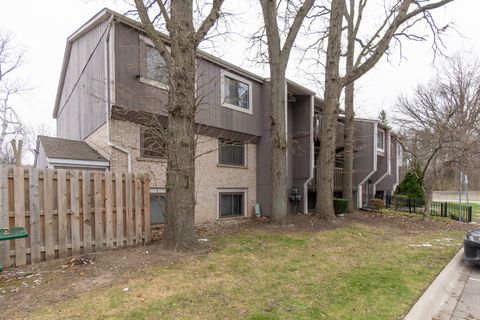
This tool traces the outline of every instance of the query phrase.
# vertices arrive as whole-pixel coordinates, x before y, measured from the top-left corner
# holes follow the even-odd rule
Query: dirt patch
[[[171,264],[188,256],[203,254],[213,250],[213,243],[208,239],[215,235],[261,230],[278,233],[311,232],[318,232],[346,227],[354,223],[358,223],[370,225],[386,226],[409,233],[416,233],[443,230],[467,230],[473,227],[468,225],[446,220],[438,221],[425,221],[417,217],[411,217],[403,215],[383,213],[368,213],[358,212],[329,222],[318,219],[310,215],[289,215],[286,226],[276,226],[271,224],[265,219],[241,219],[223,220],[198,226],[198,237],[200,241],[200,251],[188,253],[181,253],[165,250],[162,245],[161,241],[155,241],[151,245],[117,250],[106,252],[53,261],[17,268],[10,268],[0,275],[0,307],[2,311],[1,319],[12,318],[12,314],[19,311],[28,312],[38,308],[71,298],[81,293],[124,282],[150,266],[158,266]],[[157,238],[162,238],[159,231]]]

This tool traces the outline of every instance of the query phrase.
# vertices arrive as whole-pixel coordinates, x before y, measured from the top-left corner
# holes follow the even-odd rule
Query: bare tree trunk
[[[285,75],[291,49],[304,19],[313,5],[314,0],[307,0],[298,8],[297,12],[290,17],[293,21],[288,29],[287,35],[282,48],[277,20],[278,16],[277,11],[277,1],[273,0],[260,0],[265,26],[268,48],[268,55],[270,70],[270,81],[271,87],[270,124],[272,140],[272,159],[271,163],[272,185],[272,207],[271,218],[273,223],[286,224],[287,206],[287,151],[286,112],[286,80]]]
[[[171,45],[170,88],[168,108],[168,122],[166,147],[167,151],[167,175],[166,185],[167,197],[165,224],[165,246],[180,250],[191,249],[196,242],[194,219],[195,197],[195,143],[194,126],[196,105],[195,100],[195,52],[192,2],[180,0],[171,2],[171,20],[173,27],[171,33]]]
[[[316,213],[321,217],[331,221],[335,216],[333,205],[333,191],[335,160],[336,134],[336,123],[338,118],[339,104],[339,100],[342,89],[342,84],[339,75],[339,67],[342,24],[344,11],[344,0],[332,0],[330,19],[330,27],[328,35],[327,60],[326,60],[324,101],[325,105],[321,119],[320,140],[320,150],[317,161],[317,182]]]
[[[342,197],[348,201],[347,212],[349,213],[353,212],[353,162],[354,158],[353,145],[354,123],[354,81],[346,86],[345,91],[345,112],[344,135],[344,150],[343,163],[342,186]],[[355,12],[355,4],[353,0],[350,0],[350,8],[347,21],[348,23],[347,48],[346,67],[346,74],[350,73],[353,69],[354,65],[355,41],[356,33],[354,24]],[[360,15],[364,8],[360,7]]]
[[[286,158],[287,144],[285,120],[286,103],[285,98],[285,69],[277,60],[277,63],[271,63],[271,92],[270,121],[272,140],[272,160],[271,164],[272,182],[272,208],[271,217],[273,223],[286,224],[287,204],[287,192],[286,188],[287,178],[287,167]]]
[[[344,138],[343,172],[342,179],[342,197],[348,201],[347,213],[353,212],[353,164],[354,158],[353,145],[354,123],[354,83],[350,83],[345,89],[345,115]]]

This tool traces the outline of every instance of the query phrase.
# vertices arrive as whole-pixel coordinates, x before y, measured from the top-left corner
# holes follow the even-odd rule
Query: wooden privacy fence
[[[25,227],[29,234],[28,238],[0,242],[0,255],[3,266],[22,265],[80,254],[126,246],[144,244],[150,242],[150,205],[148,176],[128,173],[117,173],[93,171],[74,171],[28,168],[21,167],[13,168],[0,167],[0,228]]]

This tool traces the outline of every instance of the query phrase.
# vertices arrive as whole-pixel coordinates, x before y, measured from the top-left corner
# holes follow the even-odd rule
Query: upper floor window
[[[151,128],[142,128],[140,136],[140,154],[142,157],[157,158],[163,159],[166,158],[166,154],[165,141],[163,133],[163,129],[158,130]]]
[[[168,85],[168,70],[165,61],[156,48],[147,44],[146,47],[146,77],[151,80],[156,81],[164,85]]]
[[[237,142],[223,139],[219,139],[219,164],[238,166],[245,166],[246,160],[245,144],[241,142]]]
[[[238,111],[245,112],[251,114],[252,112],[252,84],[251,82],[236,75],[232,73],[222,70],[221,75],[221,92],[222,106],[233,109]]]
[[[381,152],[384,152],[385,148],[385,131],[381,129],[378,129],[377,132],[377,150]]]
[[[169,75],[167,66],[165,61],[159,52],[155,47],[153,43],[149,38],[145,36],[140,34],[139,36],[140,42],[140,55],[141,59],[139,80],[143,83],[152,86],[166,90],[168,90]],[[167,50],[169,49],[167,46]]]

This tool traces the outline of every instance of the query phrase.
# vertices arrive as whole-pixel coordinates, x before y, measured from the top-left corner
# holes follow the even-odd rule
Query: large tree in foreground
[[[317,161],[317,188],[316,211],[319,217],[334,219],[333,198],[333,187],[334,178],[336,125],[340,104],[340,98],[343,88],[357,80],[375,66],[389,49],[392,40],[400,41],[404,38],[421,40],[421,38],[414,35],[412,30],[418,23],[425,22],[430,27],[435,36],[439,33],[431,15],[430,11],[445,5],[453,0],[426,1],[400,0],[385,3],[385,18],[377,24],[378,28],[371,28],[371,21],[369,21],[369,30],[374,30],[371,34],[363,39],[356,39],[360,44],[361,48],[350,69],[342,76],[340,72],[340,59],[343,54],[341,50],[342,46],[342,34],[344,30],[344,20],[347,0],[332,0],[331,5],[325,69],[324,109],[321,120],[320,139],[321,146]],[[362,16],[356,16],[360,21],[354,22],[361,27]],[[360,0],[360,5],[366,6],[366,0]],[[352,174],[353,170],[348,170],[347,174]],[[351,193],[351,189],[345,191]]]
[[[287,205],[287,165],[286,160],[287,144],[286,121],[286,70],[293,45],[304,20],[313,5],[314,0],[308,0],[301,2],[288,0],[283,5],[284,16],[279,14],[282,1],[270,0],[260,0],[264,22],[264,27],[258,36],[260,51],[263,40],[267,46],[270,75],[270,127],[272,139],[272,159],[271,163],[272,185],[272,210],[271,214],[272,222],[282,224],[286,223]],[[280,29],[278,20],[282,21],[284,26]]]
[[[422,180],[425,194],[426,206],[425,214],[428,214],[432,199],[433,187],[444,169],[452,168],[463,169],[471,166],[480,155],[480,86],[480,66],[478,62],[470,62],[464,58],[458,56],[449,60],[434,80],[428,84],[419,86],[411,97],[400,96],[397,106],[398,110],[397,124],[403,128],[402,137],[404,147],[410,158],[419,168],[418,177]]]
[[[164,238],[165,246],[179,250],[188,250],[194,247],[196,243],[196,238],[194,221],[195,205],[195,136],[194,127],[197,102],[195,96],[196,50],[221,15],[221,6],[224,0],[213,0],[207,13],[199,23],[194,22],[194,5],[193,0],[158,0],[154,1],[134,0],[144,30],[155,46],[165,61],[169,76],[168,107],[168,125],[166,131],[167,171],[166,187],[167,199]],[[168,35],[160,34],[157,29],[159,25],[164,26]],[[199,12],[206,8],[204,4],[195,2]]]

